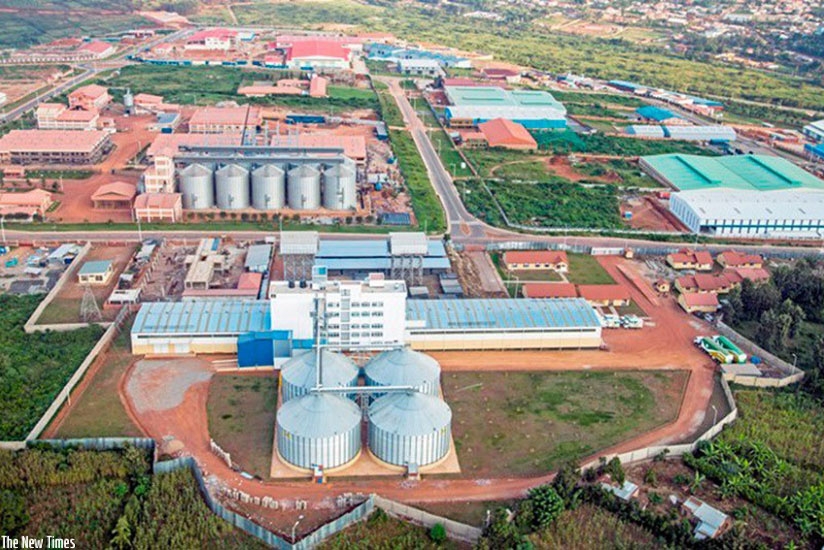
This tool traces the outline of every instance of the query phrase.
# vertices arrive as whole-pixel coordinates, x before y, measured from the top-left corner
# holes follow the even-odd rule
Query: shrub
[[[528,498],[532,505],[532,522],[534,530],[538,530],[549,526],[563,511],[565,507],[564,501],[552,485],[542,485],[529,491]]]
[[[429,532],[429,536],[432,541],[437,543],[441,543],[445,541],[447,537],[446,530],[442,523],[437,523],[433,525]]]

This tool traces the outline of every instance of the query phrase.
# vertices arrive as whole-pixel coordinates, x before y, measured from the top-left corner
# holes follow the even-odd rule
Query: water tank
[[[399,466],[407,466],[411,464],[422,466],[434,463],[446,456],[450,448],[452,414],[448,404],[436,397],[414,391],[388,393],[374,401],[369,408],[368,439],[370,451],[382,461]]]
[[[315,351],[310,351],[291,359],[283,365],[281,372],[282,395],[285,402],[308,393],[316,385],[316,359],[317,355]],[[356,386],[359,371],[355,363],[343,355],[326,350],[321,350],[321,382],[324,387]]]
[[[134,96],[130,90],[126,90],[123,97],[123,101],[124,107],[126,112],[130,114],[134,111]]]
[[[315,168],[309,165],[298,165],[290,170],[288,173],[287,201],[290,208],[296,210],[305,210],[318,209],[321,204],[320,172]]]
[[[327,167],[324,171],[323,178],[323,207],[332,210],[343,210],[352,209],[357,206],[356,183],[356,172],[355,167],[348,164],[342,163]]]
[[[249,173],[247,169],[237,165],[231,164],[218,169],[215,173],[216,205],[219,209],[230,210],[246,209],[250,207],[250,196]]]
[[[439,396],[440,367],[437,361],[425,354],[405,348],[382,352],[368,362],[364,369],[367,386],[411,386],[422,392],[435,396]],[[374,398],[379,397],[384,394],[375,393]]]
[[[294,466],[310,469],[317,465],[329,469],[345,465],[357,457],[361,449],[361,411],[354,402],[334,394],[320,393],[311,393],[284,403],[276,415],[278,452],[283,459]]]
[[[285,205],[285,197],[286,193],[285,184],[285,174],[282,168],[273,164],[266,164],[252,171],[251,178],[252,205],[255,209],[264,210],[282,209]]]
[[[199,164],[192,164],[180,170],[180,190],[182,194],[183,209],[206,209],[214,207],[214,196],[213,173],[211,169]]]

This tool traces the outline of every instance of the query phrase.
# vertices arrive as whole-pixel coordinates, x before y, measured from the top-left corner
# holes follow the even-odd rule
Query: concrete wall
[[[374,497],[375,505],[383,510],[390,516],[417,524],[427,528],[430,528],[436,524],[443,525],[449,537],[455,539],[471,543],[476,543],[480,538],[483,532],[480,528],[471,526],[429,513],[422,510],[375,495]]]
[[[716,326],[719,333],[728,338],[750,356],[754,355],[764,359],[770,365],[781,371],[783,375],[781,378],[770,378],[746,375],[724,374],[724,380],[746,386],[757,387],[782,387],[799,382],[804,378],[804,372],[767,351],[720,321]]]

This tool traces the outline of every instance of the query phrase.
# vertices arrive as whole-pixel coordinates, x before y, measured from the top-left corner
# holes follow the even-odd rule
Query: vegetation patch
[[[413,209],[419,227],[430,233],[440,233],[446,229],[445,215],[440,201],[429,178],[427,170],[410,133],[404,130],[389,130],[390,140],[406,185],[410,195]]]
[[[261,375],[219,374],[211,378],[207,406],[207,410],[210,436],[227,452],[231,454],[233,461],[249,472],[267,480],[269,476],[271,463],[276,412],[277,394],[277,379],[270,374]]]
[[[534,534],[530,538],[537,548],[562,548],[566,550],[589,550],[595,548],[632,548],[637,550],[654,549],[660,548],[660,544],[654,534],[642,527],[621,519],[617,516],[590,504],[586,504],[577,508],[565,511],[548,527]]]
[[[28,434],[65,384],[102,335],[103,330],[99,325],[66,332],[39,332],[26,335],[23,326],[44,296],[22,296],[0,295],[0,392],[0,440],[21,440]]]
[[[319,545],[320,550],[351,550],[365,548],[380,550],[403,549],[432,550],[437,549],[455,549],[459,546],[450,540],[433,540],[432,533],[423,528],[389,517],[382,509],[376,509],[367,520],[355,524],[334,535]]]
[[[444,394],[453,411],[453,434],[463,472],[474,476],[537,475],[547,473],[568,460],[581,458],[670,421],[677,416],[682,392],[688,376],[684,371],[651,372],[484,372],[446,373],[443,379]]]

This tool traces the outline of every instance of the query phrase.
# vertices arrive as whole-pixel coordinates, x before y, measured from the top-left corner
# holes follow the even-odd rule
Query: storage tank
[[[232,210],[245,209],[250,207],[250,195],[249,174],[248,170],[238,165],[231,164],[218,169],[215,174],[216,204],[218,208],[226,210]]]
[[[440,367],[437,361],[425,354],[406,348],[384,351],[368,362],[364,369],[367,386],[411,386],[422,392],[435,396],[439,396]],[[375,393],[373,398],[377,398],[384,394]]]
[[[352,209],[357,206],[356,185],[356,172],[355,167],[347,163],[342,163],[327,167],[324,171],[323,176],[323,206],[328,209],[335,210],[343,210]]]
[[[282,395],[285,402],[308,393],[316,385],[316,361],[317,355],[315,351],[311,351],[290,359],[284,364],[281,370]],[[343,355],[326,350],[321,350],[321,384],[325,387],[356,386],[359,372],[358,368],[353,361]]]
[[[251,178],[252,205],[255,209],[264,210],[271,210],[280,209],[285,206],[285,197],[286,193],[285,174],[282,168],[273,164],[266,164],[252,171]]]
[[[283,459],[294,466],[310,469],[317,465],[327,469],[338,467],[348,463],[357,457],[361,449],[361,412],[358,406],[352,401],[331,393],[312,393],[292,400],[283,404],[276,415],[278,452]]]
[[[288,171],[287,186],[287,199],[289,207],[296,210],[308,210],[320,208],[321,203],[321,196],[320,173],[316,168],[309,165],[299,165]]]
[[[213,173],[211,169],[199,164],[192,164],[180,170],[180,190],[182,194],[183,209],[204,209],[213,208],[215,204],[214,194]]]
[[[448,404],[436,397],[415,391],[389,393],[375,400],[369,407],[368,442],[371,452],[382,461],[399,466],[407,466],[411,464],[422,466],[434,463],[446,456],[450,448],[452,414]]]

